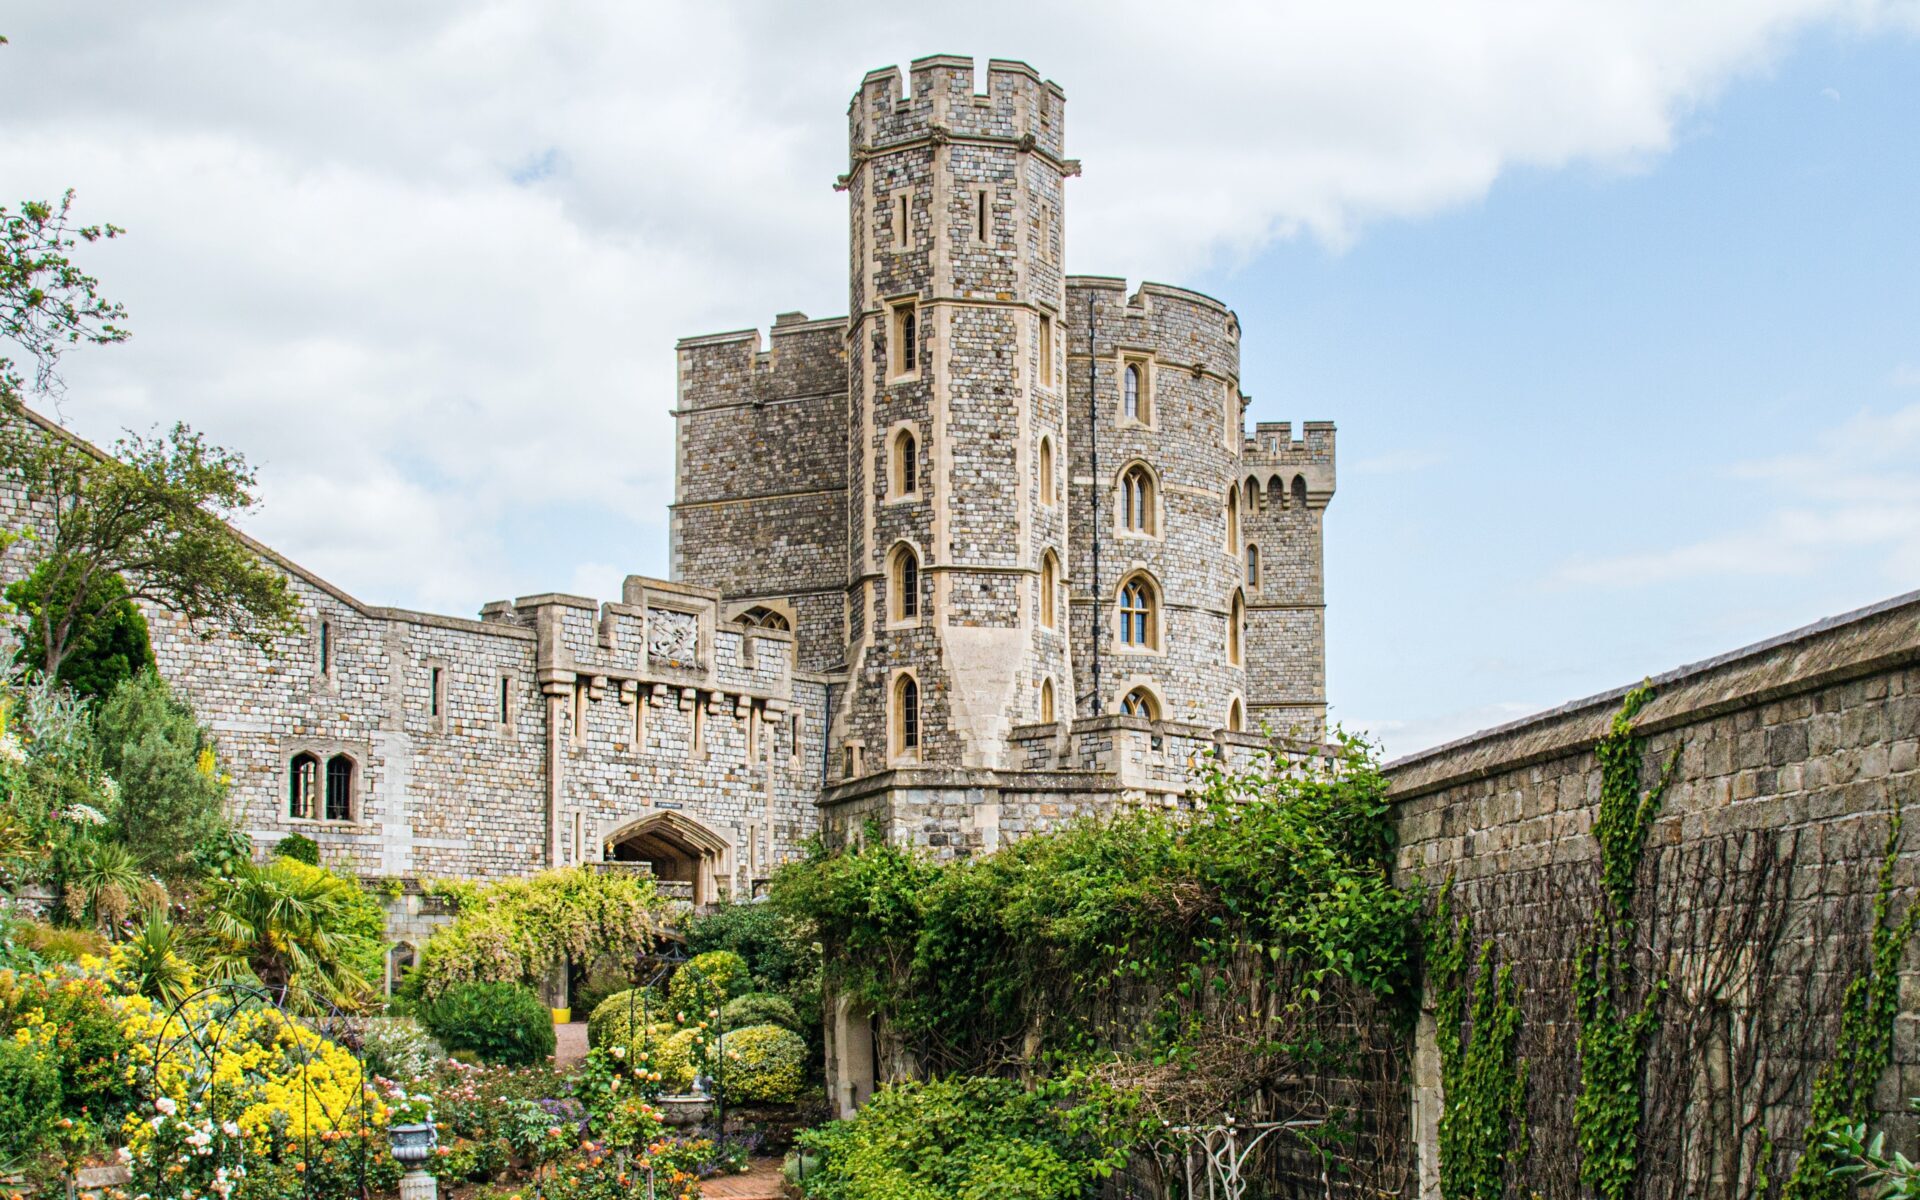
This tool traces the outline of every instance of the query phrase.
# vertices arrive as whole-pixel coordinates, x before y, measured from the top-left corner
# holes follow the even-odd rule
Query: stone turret
[[[835,722],[845,752],[832,771],[841,778],[894,765],[1002,766],[1010,727],[1039,716],[1043,684],[1064,693],[1072,676],[1062,596],[1043,597],[1042,578],[1064,580],[1064,347],[1057,327],[1065,308],[1063,183],[1078,167],[1063,157],[1064,94],[1021,62],[991,61],[981,91],[970,59],[937,56],[912,62],[905,92],[894,68],[868,73],[850,107],[849,248],[847,531],[849,558],[847,692]]]

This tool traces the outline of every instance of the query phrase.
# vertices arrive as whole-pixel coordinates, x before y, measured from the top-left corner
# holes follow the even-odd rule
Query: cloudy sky
[[[492,598],[558,588],[611,597],[624,573],[664,574],[675,337],[843,311],[845,104],[864,70],[935,52],[1024,58],[1067,89],[1070,152],[1085,161],[1068,217],[1070,270],[1181,282],[1223,297],[1242,314],[1254,419],[1333,419],[1341,426],[1341,488],[1327,519],[1331,697],[1336,717],[1409,751],[1920,585],[1920,5],[1915,0],[1249,4],[897,5],[567,2],[258,4],[95,2],[27,7],[0,17],[0,195],[12,200],[78,188],[80,215],[130,230],[85,260],[132,312],[133,342],[71,357],[60,415],[96,439],[182,417],[261,465],[265,502],[246,527],[364,599],[463,614]]]

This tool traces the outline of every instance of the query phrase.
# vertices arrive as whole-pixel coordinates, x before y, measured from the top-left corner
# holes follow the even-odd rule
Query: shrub
[[[667,1092],[684,1093],[690,1089],[699,1070],[697,1060],[702,1031],[691,1028],[680,1030],[655,1043],[648,1058],[650,1067],[661,1074],[660,1086]]]
[[[775,1025],[797,1033],[800,1028],[799,1017],[792,1002],[784,997],[770,993],[751,993],[731,999],[721,1010],[720,1023],[722,1030],[730,1033],[734,1030],[759,1025]]]
[[[320,866],[319,847],[314,839],[295,833],[282,838],[275,846],[274,854],[279,857],[283,857],[314,866]]]
[[[54,1057],[34,1042],[23,1043],[10,1038],[0,1041],[0,1169],[32,1157],[45,1148],[61,1115],[62,1089],[59,1069]]]
[[[791,1031],[772,1023],[743,1028],[727,1034],[722,1041],[722,1063],[720,1080],[729,1101],[787,1104],[797,1100],[803,1084],[809,1055],[805,1041]]]
[[[610,1046],[628,1043],[633,1039],[634,1026],[662,1022],[668,1017],[666,999],[657,992],[649,989],[630,989],[612,994],[595,1006],[588,1019],[588,1038],[590,1047]]]
[[[125,580],[115,572],[94,574],[81,603],[74,602],[78,580],[72,570],[56,570],[54,559],[46,559],[28,575],[6,589],[6,600],[30,617],[14,659],[33,674],[43,667],[47,612],[55,614],[56,628],[60,616],[73,615],[74,627],[68,634],[70,648],[56,671],[56,679],[84,698],[109,696],[120,683],[155,665],[147,622],[129,596]]]
[[[402,1017],[387,1017],[368,1020],[362,1030],[363,1060],[368,1073],[395,1080],[410,1080],[426,1076],[447,1057],[445,1049],[415,1020]]]
[[[949,1197],[993,1197],[997,1200],[1075,1200],[1126,1161],[1128,1138],[1123,1130],[1102,1120],[1099,1107],[1068,1108],[1068,1097],[1055,1085],[1029,1090],[1019,1082],[995,1078],[953,1077],[921,1083],[898,1084],[877,1092],[855,1118],[809,1130],[796,1139],[803,1152],[819,1154],[821,1170],[800,1182],[803,1194],[813,1200],[938,1200]]]
[[[15,943],[32,952],[48,963],[75,963],[84,955],[104,957],[110,947],[106,938],[96,931],[30,921],[15,926]]]
[[[531,990],[513,983],[460,983],[426,1006],[421,1014],[427,1029],[451,1052],[471,1051],[486,1062],[510,1065],[531,1065],[552,1055],[556,1042],[550,1011]]]
[[[64,1093],[67,1115],[86,1119],[98,1125],[116,1122],[131,1102],[132,1091],[124,1069],[129,1048],[122,1031],[121,1017],[109,1001],[107,982],[96,974],[68,970],[27,974],[0,973],[0,1037],[22,1044],[31,1042],[54,1062]]]
[[[422,995],[430,1000],[462,981],[515,980],[531,985],[544,978],[554,963],[566,959],[581,961],[604,955],[628,963],[652,948],[664,923],[666,902],[657,893],[650,879],[622,874],[602,874],[579,866],[549,870],[533,877],[504,880],[483,886],[439,887],[438,893],[455,899],[460,910],[453,921],[437,930],[422,948],[417,974]]]
[[[697,955],[716,950],[733,951],[746,961],[750,974],[768,991],[787,992],[792,986],[804,985],[818,976],[820,959],[809,938],[802,937],[791,917],[770,903],[759,901],[722,904],[705,914],[689,919],[682,930],[688,952]]]
[[[153,670],[144,670],[118,684],[102,701],[94,715],[103,769],[117,784],[118,798],[109,816],[112,837],[129,848],[144,868],[172,880],[191,875],[196,848],[230,829],[225,807],[230,778],[219,769],[212,733]]]
[[[211,943],[211,974],[251,974],[270,990],[292,987],[291,1001],[304,1004],[315,997],[352,1003],[364,998],[383,973],[385,914],[381,904],[354,880],[284,856],[261,866],[246,865],[230,878],[215,880],[208,893],[206,927]]]
[[[746,962],[741,956],[730,951],[713,951],[697,955],[677,971],[669,982],[668,993],[669,1006],[682,1024],[691,1024],[705,1018],[708,1012],[720,1008],[728,999],[749,991],[751,984]]]

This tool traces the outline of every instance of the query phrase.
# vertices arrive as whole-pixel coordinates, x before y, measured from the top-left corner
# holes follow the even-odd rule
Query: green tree
[[[36,573],[44,573],[39,610],[30,615],[39,638],[28,647],[43,674],[57,678],[83,633],[127,599],[142,600],[184,617],[204,638],[223,631],[270,654],[277,637],[295,632],[297,606],[284,575],[267,564],[224,521],[253,507],[256,476],[241,455],[213,445],[182,423],[163,437],[131,434],[117,442],[111,456],[29,418],[6,422],[0,463],[18,473],[29,499],[42,514],[34,537],[43,547]],[[97,581],[116,574],[125,581],[125,595],[97,586]]]
[[[111,239],[125,231],[111,224],[77,225],[72,218],[73,190],[68,190],[58,203],[26,200],[13,209],[0,204],[0,340],[11,343],[27,362],[0,353],[0,400],[17,405],[21,390],[29,385],[41,392],[58,390],[58,360],[65,349],[78,344],[109,344],[125,340],[130,334],[117,323],[125,318],[124,307],[101,296],[97,280],[74,265],[69,253],[81,244]],[[22,372],[31,368],[31,380]]]
[[[354,881],[285,857],[262,866],[248,865],[230,878],[215,881],[208,894],[204,925],[208,944],[203,960],[212,979],[252,978],[296,1009],[320,1000],[350,1006],[365,999],[382,950],[378,935],[384,919],[378,904]]]
[[[119,801],[108,817],[108,826],[148,869],[172,880],[192,873],[195,848],[224,834],[229,824],[224,811],[228,785],[216,762],[212,734],[154,671],[146,670],[119,684],[98,708],[94,716],[103,768],[117,783]]]
[[[110,694],[119,683],[155,666],[147,623],[128,596],[125,581],[116,574],[95,575],[91,586],[95,593],[77,606],[69,595],[47,600],[47,587],[61,575],[43,562],[35,571],[6,590],[6,600],[28,616],[28,623],[15,659],[31,673],[37,670],[40,659],[34,648],[45,644],[44,613],[75,609],[100,615],[78,621],[72,637],[72,648],[60,665],[57,680],[82,697],[97,698]]]

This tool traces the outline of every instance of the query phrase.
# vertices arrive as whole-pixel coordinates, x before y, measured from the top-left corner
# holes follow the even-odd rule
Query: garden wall
[[[1865,963],[1876,881],[1894,812],[1908,812],[1895,870],[1894,912],[1904,912],[1920,882],[1920,770],[1920,593],[1913,593],[1655,678],[1653,699],[1639,716],[1650,778],[1678,750],[1674,779],[1643,856],[1637,907],[1641,976],[1669,981],[1646,1064],[1641,1193],[1648,1197],[1749,1195],[1769,1137],[1774,1181],[1785,1179],[1800,1148],[1815,1072],[1834,1052],[1842,992]],[[1455,907],[1470,914],[1475,941],[1491,938],[1514,969],[1523,1013],[1519,1052],[1530,1064],[1528,1123],[1533,1146],[1520,1172],[1520,1195],[1579,1196],[1572,1119],[1578,1069],[1571,1009],[1575,950],[1596,903],[1598,851],[1591,830],[1602,781],[1593,748],[1622,702],[1623,688],[1397,761],[1388,767],[1398,808],[1400,881],[1437,888],[1453,877]],[[1903,961],[1893,1059],[1874,1100],[1892,1143],[1913,1154],[1916,1129],[1905,1105],[1920,1090],[1920,959],[1910,945]],[[1414,1126],[1423,1196],[1437,1195],[1434,1125],[1439,1111],[1439,1069],[1431,1015],[1422,1018],[1414,1064]]]

